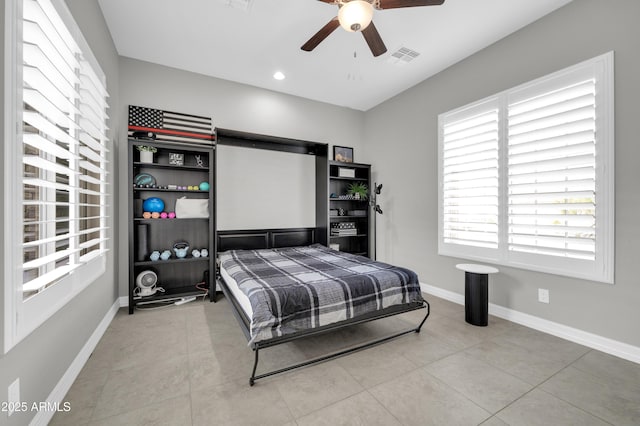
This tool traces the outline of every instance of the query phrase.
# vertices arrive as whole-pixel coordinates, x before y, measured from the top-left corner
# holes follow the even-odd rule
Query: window
[[[439,116],[440,197],[439,202],[439,254],[448,255],[604,282],[613,283],[613,222],[614,216],[613,189],[613,53],[608,53],[572,67]]]
[[[17,207],[6,212],[5,223],[8,238],[5,243],[6,297],[6,351],[41,323],[105,270],[105,254],[107,250],[107,129],[106,125],[107,95],[103,75],[62,0],[15,0],[7,2],[7,28],[11,28],[9,57],[5,57],[5,68],[12,82],[7,89],[9,103],[6,107],[8,117],[7,138],[5,161],[5,203]]]

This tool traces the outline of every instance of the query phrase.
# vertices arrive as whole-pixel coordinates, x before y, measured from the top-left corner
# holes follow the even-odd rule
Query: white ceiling
[[[374,22],[388,49],[384,55],[374,58],[361,34],[347,32],[339,28],[311,52],[302,51],[299,47],[337,14],[337,6],[313,0],[98,0],[119,54],[124,56],[329,103],[365,111],[435,74],[571,1],[567,0],[445,0],[444,5],[374,11]],[[420,56],[408,63],[391,63],[391,54],[402,46],[420,52]],[[286,75],[286,80],[277,81],[272,76],[278,69]]]

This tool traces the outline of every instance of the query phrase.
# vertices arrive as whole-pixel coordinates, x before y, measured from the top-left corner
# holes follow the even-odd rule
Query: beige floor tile
[[[496,342],[514,344],[536,353],[549,359],[568,364],[576,360],[588,352],[590,349],[581,345],[535,330],[523,327],[519,327],[507,331],[494,339]]]
[[[403,338],[399,338],[380,345],[350,354],[347,356],[339,358],[337,361],[353,378],[365,388],[368,388],[395,378],[417,368],[417,365],[396,352],[394,346]]]
[[[549,357],[508,342],[499,338],[483,342],[464,351],[476,359],[481,360],[510,374],[532,385],[538,385],[568,365],[566,362],[553,357]]]
[[[580,370],[601,378],[610,380],[621,388],[636,389],[640,394],[640,364],[625,360],[596,350],[592,350],[571,365]]]
[[[509,424],[515,425],[532,426],[565,425],[586,426],[607,425],[607,423],[545,392],[535,389],[496,415],[497,417]]]
[[[424,368],[432,375],[467,397],[481,407],[493,414],[497,412],[530,390],[532,386],[484,362],[480,361],[465,353],[459,353],[430,364]]]
[[[362,386],[342,367],[335,361],[330,361],[297,370],[265,380],[275,385],[286,402],[294,417],[297,418],[339,401],[364,390]],[[260,385],[263,381],[258,381],[256,386]]]
[[[182,396],[157,403],[144,406],[122,414],[91,422],[89,426],[166,426],[191,425],[191,401],[189,396]]]
[[[420,333],[411,333],[389,343],[387,346],[396,353],[403,356],[418,366],[423,366],[443,358],[452,354],[459,350],[442,339],[423,328]]]
[[[509,426],[509,424],[505,422],[496,416],[495,415],[482,423],[481,422],[481,426]]]
[[[245,380],[248,383],[253,363],[253,352],[248,348],[243,348],[232,350],[228,348],[223,348],[215,351],[203,352],[198,352],[193,354],[189,354],[189,378],[192,392],[196,392],[217,385],[233,381]]]
[[[637,387],[623,387],[615,378],[595,376],[570,366],[557,374],[541,385],[541,389],[589,413],[616,425],[640,425],[640,393]]]
[[[296,420],[298,426],[400,426],[401,424],[379,403],[368,392],[364,391],[329,406],[297,419]]]
[[[103,390],[97,401],[92,420],[99,420],[138,408],[142,404],[151,404],[189,394],[189,383],[188,360],[187,356],[170,359],[157,358],[148,360],[148,364],[144,367],[137,366],[119,370],[113,370],[104,386]]]
[[[436,336],[444,341],[449,345],[459,350],[473,346],[489,338],[488,327],[478,327],[467,324],[463,319],[455,319],[448,317],[437,318],[432,321],[427,321],[426,327],[426,331]]]
[[[293,417],[274,383],[259,382],[251,388],[245,380],[236,382],[230,382],[191,393],[192,405],[192,413],[193,425],[207,426],[211,425],[222,426],[228,425],[233,426],[280,426],[288,422],[293,421]]]
[[[368,390],[390,413],[404,425],[434,426],[449,425],[476,425],[489,418],[490,414],[450,387],[427,372],[424,367]]]

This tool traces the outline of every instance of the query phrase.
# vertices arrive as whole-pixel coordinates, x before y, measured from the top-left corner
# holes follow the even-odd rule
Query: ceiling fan
[[[338,15],[331,20],[304,44],[301,49],[307,51],[312,51],[339,26],[350,32],[361,32],[371,50],[374,57],[381,55],[387,51],[386,47],[372,20],[374,9],[381,10],[399,8],[438,5],[443,4],[445,0],[318,0],[326,3],[339,6]]]

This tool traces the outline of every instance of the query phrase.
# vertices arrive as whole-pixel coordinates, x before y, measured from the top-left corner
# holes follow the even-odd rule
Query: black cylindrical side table
[[[465,319],[467,323],[478,326],[487,326],[488,322],[488,274],[499,272],[497,268],[483,265],[473,264],[458,264],[455,268],[465,271]]]

